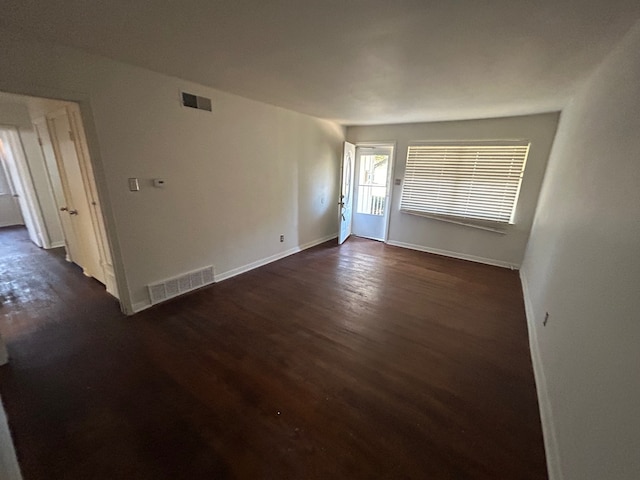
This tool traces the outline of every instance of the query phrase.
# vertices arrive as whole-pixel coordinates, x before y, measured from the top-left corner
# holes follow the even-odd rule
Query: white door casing
[[[340,198],[338,203],[339,207],[339,219],[340,225],[338,239],[338,243],[341,244],[351,235],[353,206],[353,185],[355,166],[355,145],[345,141],[343,153],[341,173],[341,183]]]
[[[103,214],[99,198],[93,167],[91,161],[83,122],[79,105],[72,104],[67,107],[70,117],[72,129],[75,133],[75,143],[81,171],[83,176],[86,192],[91,206],[90,211],[91,218],[99,251],[100,261],[105,277],[106,290],[112,295],[118,299],[119,297],[112,255]]]

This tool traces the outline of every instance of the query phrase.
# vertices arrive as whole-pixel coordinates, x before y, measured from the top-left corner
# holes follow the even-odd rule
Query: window
[[[490,144],[474,143],[413,145],[408,148],[405,176],[400,208],[402,212],[420,215],[447,218],[454,220],[471,219],[471,223],[495,222],[505,224],[513,224],[515,211],[529,148],[529,142],[494,142]]]
[[[360,160],[360,170],[358,176],[358,192],[356,212],[360,214],[365,214],[383,216],[385,209],[385,203],[387,191],[387,174],[389,162],[389,153],[382,154],[362,154],[359,156]]]

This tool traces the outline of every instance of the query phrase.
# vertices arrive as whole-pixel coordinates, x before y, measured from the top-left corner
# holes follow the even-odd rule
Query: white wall
[[[521,274],[525,289],[534,361],[545,429],[545,437],[552,480],[632,480],[640,478],[640,97],[640,27],[639,23],[621,45],[609,55],[562,115]],[[550,314],[547,327],[541,325],[546,311]]]
[[[430,141],[517,140],[525,139],[531,141],[531,146],[515,218],[515,225],[509,225],[505,234],[493,232],[403,213],[399,211],[402,187],[394,187],[392,198],[389,228],[389,243],[506,266],[520,266],[523,257],[533,218],[539,191],[558,121],[558,113],[527,116],[448,122],[348,127],[347,138],[351,143],[368,142],[397,142],[394,175],[394,179],[403,179],[408,146],[411,142]]]
[[[0,90],[80,101],[108,226],[117,238],[113,248],[124,306],[144,307],[148,303],[147,284],[210,264],[214,265],[218,274],[238,270],[247,265],[335,235],[337,228],[337,186],[344,129],[335,124],[170,77],[66,48],[20,41],[5,34],[0,36],[0,62],[3,66]],[[184,108],[178,103],[181,89],[212,98],[213,113]],[[141,192],[128,192],[128,177],[140,177]],[[153,177],[166,179],[166,187],[158,189],[151,187]],[[286,241],[279,243],[279,234],[284,234]]]
[[[21,480],[22,478],[18,462],[9,429],[5,411],[0,398],[0,477],[4,480]],[[1,337],[0,342],[2,342]]]
[[[44,247],[58,246],[64,243],[64,238],[50,185],[43,155],[37,140],[37,136],[33,128],[28,110],[26,105],[1,102],[0,107],[0,124],[15,126],[17,128],[27,161],[31,184],[36,198],[34,203],[39,205],[40,214],[33,219],[40,224],[40,229],[43,234],[42,242]],[[31,188],[27,184],[25,188]]]

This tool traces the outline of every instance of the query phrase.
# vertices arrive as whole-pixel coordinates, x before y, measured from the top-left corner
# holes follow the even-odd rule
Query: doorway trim
[[[92,168],[98,200],[100,204],[108,242],[111,250],[115,279],[118,286],[120,309],[125,315],[133,315],[134,313],[123,263],[122,254],[119,244],[115,219],[108,191],[103,161],[100,154],[97,131],[94,121],[90,100],[90,95],[82,92],[49,88],[36,85],[20,86],[14,87],[0,82],[0,91],[15,94],[77,103],[78,105],[86,139],[86,146],[89,156],[88,161]]]
[[[387,193],[388,197],[388,207],[386,212],[386,216],[384,230],[383,243],[388,243],[390,225],[391,213],[394,206],[393,203],[393,196],[394,178],[396,159],[397,141],[368,141],[366,142],[355,142],[356,150],[356,158],[358,155],[357,149],[361,147],[366,148],[378,148],[391,149],[390,159],[390,163],[387,182],[388,182],[388,189]]]

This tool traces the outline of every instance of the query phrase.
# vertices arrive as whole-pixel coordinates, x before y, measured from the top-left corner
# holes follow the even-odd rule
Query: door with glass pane
[[[356,169],[355,202],[353,216],[353,234],[362,237],[383,241],[385,240],[389,205],[389,183],[391,168],[391,148],[376,148],[358,147],[356,155]]]
[[[355,158],[356,146],[348,142],[344,142],[343,158],[341,170],[341,182],[340,197],[338,202],[339,208],[339,223],[338,244],[342,244],[352,233],[353,187]]]

